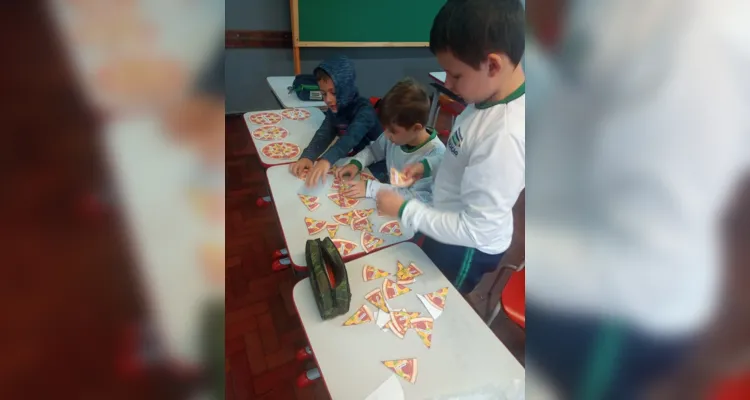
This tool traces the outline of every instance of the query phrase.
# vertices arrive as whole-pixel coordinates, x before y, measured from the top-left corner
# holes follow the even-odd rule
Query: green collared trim
[[[461,287],[463,284],[470,269],[473,260],[473,256],[475,252],[475,248],[467,248],[463,259],[462,264],[457,277],[455,284],[456,289],[460,291]]]
[[[400,207],[398,211],[398,217],[401,219],[406,206],[410,200],[409,198],[409,200],[405,200]]]
[[[402,151],[406,153],[412,153],[416,151],[421,148],[434,139],[437,135],[437,131],[434,130],[430,128],[427,128],[428,133],[430,133],[429,137],[426,141],[421,144],[417,146],[413,146],[405,145],[400,146]]]
[[[359,160],[352,159],[349,164],[353,164],[358,167],[358,172],[362,171],[363,167],[361,163],[361,162],[357,161]]]
[[[525,82],[510,94],[504,98],[500,100],[496,101],[487,101],[475,104],[476,109],[486,109],[496,105],[502,104],[506,104],[512,101],[517,99],[525,94]]]
[[[431,176],[431,168],[429,163],[426,158],[421,161],[422,166],[423,164],[424,170],[423,177],[426,178]]]

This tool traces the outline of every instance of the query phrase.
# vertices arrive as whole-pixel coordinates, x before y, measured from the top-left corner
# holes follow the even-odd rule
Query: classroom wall
[[[428,48],[304,48],[300,50],[302,71],[309,73],[323,60],[337,54],[344,54],[352,59],[355,65],[358,77],[357,81],[361,94],[366,97],[381,96],[397,81],[406,76],[410,76],[427,85],[430,81],[428,72],[442,70]],[[266,76],[294,75],[294,67],[291,49],[227,49],[225,53],[226,113],[239,113],[248,111],[280,108],[266,82]],[[288,0],[226,0],[226,29],[269,30],[291,30]]]

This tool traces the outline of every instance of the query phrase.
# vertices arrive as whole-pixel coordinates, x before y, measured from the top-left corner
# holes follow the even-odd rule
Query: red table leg
[[[318,368],[314,368],[309,370],[308,370],[303,373],[297,378],[296,383],[299,388],[303,388],[310,385],[321,377],[320,373]]]
[[[274,272],[279,271],[281,271],[289,268],[291,264],[291,260],[288,258],[283,258],[281,259],[275,260],[272,264],[272,269]]]
[[[274,251],[273,256],[274,259],[278,259],[284,257],[288,257],[289,254],[287,249],[286,248],[282,248]]]
[[[305,347],[298,350],[295,357],[299,361],[304,361],[312,358],[313,356],[312,350],[309,346],[305,346]]]
[[[256,201],[256,205],[261,208],[268,206],[272,202],[272,198],[270,196],[266,196],[264,197],[259,197]]]

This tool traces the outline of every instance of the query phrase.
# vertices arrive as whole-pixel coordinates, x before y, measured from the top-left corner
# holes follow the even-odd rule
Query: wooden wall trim
[[[289,49],[293,48],[292,39],[292,32],[286,31],[268,31],[246,30],[225,30],[225,48],[278,48]]]

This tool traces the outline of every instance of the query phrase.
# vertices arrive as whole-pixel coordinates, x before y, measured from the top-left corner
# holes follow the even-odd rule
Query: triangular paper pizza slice
[[[354,314],[343,323],[343,326],[348,326],[357,325],[370,322],[374,320],[371,312],[366,304],[360,307]]]
[[[390,275],[390,273],[379,269],[371,265],[365,265],[363,269],[363,281],[369,281],[381,278]]]
[[[349,198],[342,196],[342,201],[341,199],[342,204],[341,207],[344,208],[352,208],[356,206],[359,202],[359,199]]]
[[[313,235],[318,233],[325,229],[328,223],[324,220],[316,220],[309,217],[305,217],[305,222],[307,230],[309,235]]]
[[[390,184],[395,187],[407,187],[413,184],[414,180],[406,177],[403,173],[399,171],[394,168],[391,168],[390,173]]]
[[[326,226],[327,231],[330,238],[333,239],[338,231],[339,225],[335,223],[328,223]]]
[[[347,240],[341,239],[332,239],[332,241],[342,257],[346,257],[355,250],[359,246],[355,243]]]
[[[391,280],[386,278],[383,283],[382,290],[385,300],[389,300],[401,295],[402,295],[411,291],[409,287],[396,283]]]
[[[418,364],[416,358],[411,359],[391,360],[381,362],[399,376],[408,382],[413,384],[416,382],[418,371]]]
[[[374,236],[370,233],[366,231],[362,231],[361,238],[361,244],[365,252],[369,253],[374,250],[383,245],[384,241],[383,239]]]
[[[444,310],[445,302],[447,295],[448,291],[448,287],[444,287],[434,292],[424,295],[425,300],[427,301],[436,308],[440,310]]]
[[[381,225],[378,230],[380,233],[387,234],[395,236],[402,236],[402,231],[398,220],[391,220],[393,221],[388,221]]]
[[[412,318],[410,321],[410,327],[414,329],[420,337],[427,348],[431,348],[431,338],[434,321],[432,317],[419,317],[417,318]]]
[[[382,311],[388,313],[389,311],[386,305],[385,300],[382,295],[380,288],[373,290],[365,295],[365,299]]]
[[[363,231],[372,232],[372,225],[368,218],[364,217],[365,218],[353,218],[349,227],[353,230],[359,230]]]
[[[339,224],[344,225],[350,225],[353,219],[353,211],[351,211],[346,213],[334,215],[332,218]]]

